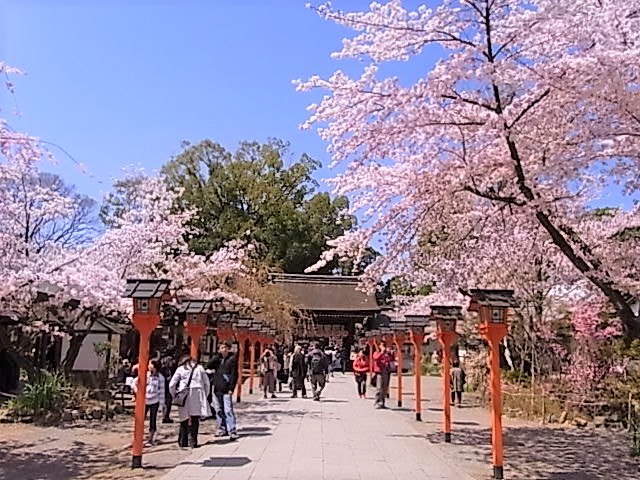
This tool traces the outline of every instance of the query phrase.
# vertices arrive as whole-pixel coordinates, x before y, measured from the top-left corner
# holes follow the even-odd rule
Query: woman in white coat
[[[171,395],[175,398],[180,391],[187,390],[185,402],[183,406],[178,405],[178,410],[180,422],[180,428],[178,442],[180,447],[198,447],[198,434],[200,419],[211,417],[211,410],[207,398],[210,388],[209,379],[203,367],[188,355],[181,359],[178,367],[171,380],[169,387]]]

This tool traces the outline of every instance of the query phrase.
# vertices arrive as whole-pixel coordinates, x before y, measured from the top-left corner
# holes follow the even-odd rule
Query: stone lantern
[[[492,454],[494,479],[499,480],[503,479],[503,465],[504,461],[502,419],[502,404],[500,358],[500,343],[508,332],[508,313],[515,305],[514,290],[488,290],[476,289],[470,291],[471,300],[469,307],[469,311],[478,313],[480,321],[480,332],[489,345],[490,386],[492,409]]]
[[[132,321],[139,334],[138,373],[138,381],[135,408],[135,416],[132,449],[132,468],[142,468],[142,460],[147,378],[149,359],[150,336],[154,329],[159,325],[161,309],[164,302],[168,302],[171,298],[169,291],[170,280],[128,279],[126,283],[124,296],[133,300],[133,316]]]
[[[443,410],[444,414],[443,425],[443,429],[446,443],[451,443],[451,404],[450,400],[451,394],[450,374],[451,358],[451,348],[457,337],[456,328],[458,321],[462,320],[462,307],[458,306],[431,306],[431,318],[436,321],[437,329],[437,336],[443,349],[442,366],[443,398]]]
[[[422,403],[422,348],[424,343],[425,329],[430,320],[428,316],[424,315],[405,315],[406,322],[412,344],[414,348],[414,370],[415,392],[415,415],[417,421],[422,421]]]
[[[191,340],[190,354],[193,359],[198,360],[200,340],[206,331],[208,318],[213,306],[213,302],[205,300],[182,300],[177,310],[185,315],[185,328]]]

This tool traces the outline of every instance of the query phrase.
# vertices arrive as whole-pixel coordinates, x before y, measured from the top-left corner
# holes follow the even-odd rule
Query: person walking
[[[172,396],[178,408],[180,427],[178,441],[180,447],[188,447],[197,448],[200,419],[211,417],[210,407],[207,401],[207,397],[210,386],[209,379],[203,367],[189,355],[184,355],[180,361],[179,365],[170,382],[169,387]]]
[[[328,361],[326,356],[322,350],[316,344],[308,356],[308,363],[311,377],[311,381],[313,392],[313,401],[319,401],[321,393],[325,386],[329,371]]]
[[[174,423],[170,416],[172,405],[172,397],[170,392],[169,383],[177,368],[177,362],[175,356],[175,351],[172,349],[168,349],[160,360],[160,371],[165,379],[165,390],[164,409],[162,423],[165,424]]]
[[[268,394],[270,394],[271,398],[276,398],[275,391],[275,387],[277,372],[277,359],[270,349],[265,349],[265,350],[260,359],[260,369],[263,379],[262,385],[263,391],[263,398],[268,398]]]
[[[229,436],[230,440],[234,441],[238,438],[237,431],[236,419],[233,407],[233,395],[238,379],[238,365],[236,356],[231,351],[231,346],[227,341],[219,345],[219,353],[210,360],[207,365],[207,370],[214,370],[213,379],[213,393],[212,397],[216,414],[216,418],[218,429],[215,435],[216,437]]]
[[[292,379],[292,398],[297,398],[297,394],[298,390],[301,390],[303,399],[307,397],[305,382],[305,378],[307,374],[307,367],[301,345],[296,345],[291,360],[290,372]]]
[[[391,371],[391,365],[394,359],[388,350],[385,342],[381,342],[377,351],[373,353],[374,372],[376,376],[377,388],[376,395],[375,408],[380,409],[386,408],[385,404],[388,394]]]
[[[333,377],[334,375],[335,350],[333,346],[329,345],[324,352],[326,360],[328,372],[326,382],[329,382],[329,377]]]
[[[365,355],[363,350],[360,350],[357,354],[352,366],[354,372],[355,378],[357,385],[358,394],[360,398],[366,398],[366,393],[367,373],[369,370],[369,363],[368,359]]]
[[[155,441],[155,437],[157,430],[157,417],[159,409],[162,405],[164,409],[165,387],[165,380],[163,376],[159,371],[159,366],[157,361],[153,360],[149,362],[147,374],[145,416],[149,414],[149,439],[144,446],[153,446]],[[133,394],[137,395],[139,378],[137,376],[132,383]]]
[[[453,366],[450,372],[451,388],[451,404],[454,405],[457,398],[457,405],[461,407],[462,399],[462,395],[466,381],[466,375],[464,371],[461,367],[458,361],[454,361]]]
[[[283,348],[281,346],[276,349],[276,353],[275,353],[277,364],[277,368],[276,379],[278,387],[278,392],[281,393],[282,392],[283,384],[287,383],[289,377],[288,372],[288,364],[285,363],[285,356]]]

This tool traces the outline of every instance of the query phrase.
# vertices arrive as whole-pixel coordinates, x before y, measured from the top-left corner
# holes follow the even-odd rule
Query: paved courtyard
[[[209,442],[196,450],[166,476],[164,480],[223,479],[244,480],[275,479],[388,480],[395,479],[472,480],[470,476],[456,468],[453,461],[445,459],[433,445],[416,428],[417,424],[410,413],[405,411],[374,410],[372,399],[359,399],[356,394],[353,376],[337,374],[326,387],[321,403],[306,399],[290,399],[288,392],[283,392],[278,399],[263,400],[254,394],[246,399],[247,405],[239,413],[241,440],[233,443],[208,437]]]

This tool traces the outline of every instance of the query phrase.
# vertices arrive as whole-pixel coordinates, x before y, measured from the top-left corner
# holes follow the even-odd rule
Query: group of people
[[[189,355],[183,355],[178,362],[171,351],[150,361],[147,375],[146,398],[146,413],[149,417],[149,437],[146,445],[153,445],[155,441],[158,412],[162,413],[164,423],[173,423],[170,417],[172,406],[176,405],[180,422],[178,442],[181,447],[197,447],[200,421],[215,417],[217,424],[216,437],[228,437],[232,441],[238,439],[236,419],[233,406],[233,395],[238,379],[238,361],[229,343],[224,342],[219,345],[218,353],[204,367]],[[313,343],[307,353],[302,345],[297,345],[285,355],[282,350],[266,348],[260,356],[259,371],[262,378],[263,398],[275,397],[276,384],[290,383],[291,398],[297,398],[299,391],[303,398],[307,397],[306,381],[310,382],[314,401],[319,401],[337,359],[333,354],[322,350],[318,343]],[[366,397],[368,375],[371,371],[371,384],[376,387],[375,408],[386,409],[391,374],[395,369],[395,352],[381,341],[371,356],[372,365],[364,349],[352,353],[352,366],[360,399]],[[451,403],[460,405],[465,383],[465,373],[458,362],[454,362],[451,371]],[[129,378],[128,382],[135,396],[138,387],[137,366],[125,361],[118,376]],[[346,371],[345,365],[340,365],[341,371]],[[347,358],[341,354],[339,360]]]
[[[364,349],[359,350],[355,355],[353,361],[352,366],[356,381],[358,394],[360,398],[366,398],[367,374],[371,371],[371,384],[376,387],[375,408],[380,409],[386,408],[386,400],[389,395],[389,390],[390,376],[394,369],[395,359],[395,355],[392,349],[388,348],[385,342],[380,342],[376,350],[372,355],[372,364],[369,363],[369,359]]]
[[[236,419],[233,406],[233,395],[238,379],[238,361],[229,343],[224,342],[219,345],[218,353],[204,367],[189,355],[184,355],[176,362],[172,351],[151,360],[147,374],[146,399],[146,413],[149,417],[149,436],[146,446],[154,445],[157,428],[157,418],[160,411],[163,415],[163,423],[173,423],[170,417],[171,408],[176,405],[180,424],[177,443],[182,447],[197,447],[201,420],[214,417],[217,423],[216,437],[228,437],[232,441],[238,439]],[[303,398],[307,395],[305,380],[310,380],[314,400],[319,401],[330,372],[331,359],[317,344],[313,344],[309,352],[304,352],[302,346],[296,345],[290,354],[284,355],[282,350],[265,349],[260,356],[259,371],[262,376],[263,398],[275,397],[276,383],[281,385],[289,380],[293,398],[301,391]],[[137,364],[131,366],[131,362],[125,361],[118,376],[129,379],[127,383],[136,395],[138,386]]]
[[[330,364],[331,360],[329,356],[319,348],[319,344],[313,344],[309,352],[305,352],[302,345],[295,345],[293,350],[284,355],[276,353],[269,349],[265,350],[260,359],[260,370],[262,378],[263,397],[267,399],[269,394],[275,398],[275,388],[276,380],[280,385],[280,392],[283,383],[289,383],[292,398],[297,398],[299,390],[303,398],[307,398],[306,379],[310,381],[314,400],[319,402],[321,393],[325,386],[331,370]]]
[[[201,420],[215,417],[217,425],[216,437],[228,436],[231,441],[238,439],[232,395],[237,383],[238,366],[236,357],[231,351],[231,344],[224,342],[219,345],[218,352],[204,367],[189,355],[183,355],[177,362],[171,351],[161,358],[151,360],[147,372],[146,399],[145,415],[149,415],[149,436],[146,445],[153,446],[157,430],[157,417],[160,410],[163,414],[163,423],[173,423],[170,414],[173,405],[177,407],[179,422],[178,442],[180,447],[198,448],[198,438]],[[137,364],[132,366],[129,361],[124,361],[118,376],[130,375],[127,383],[135,396],[138,390]]]
[[[386,400],[389,396],[389,387],[391,374],[395,369],[395,352],[387,346],[385,342],[380,342],[376,350],[372,355],[372,365],[364,349],[359,350],[354,354],[352,366],[357,386],[357,391],[360,398],[366,398],[367,378],[368,373],[371,372],[371,384],[376,387],[375,408],[380,409],[386,408]],[[450,370],[451,404],[460,406],[462,402],[462,395],[466,381],[466,376],[458,361],[454,361]]]

